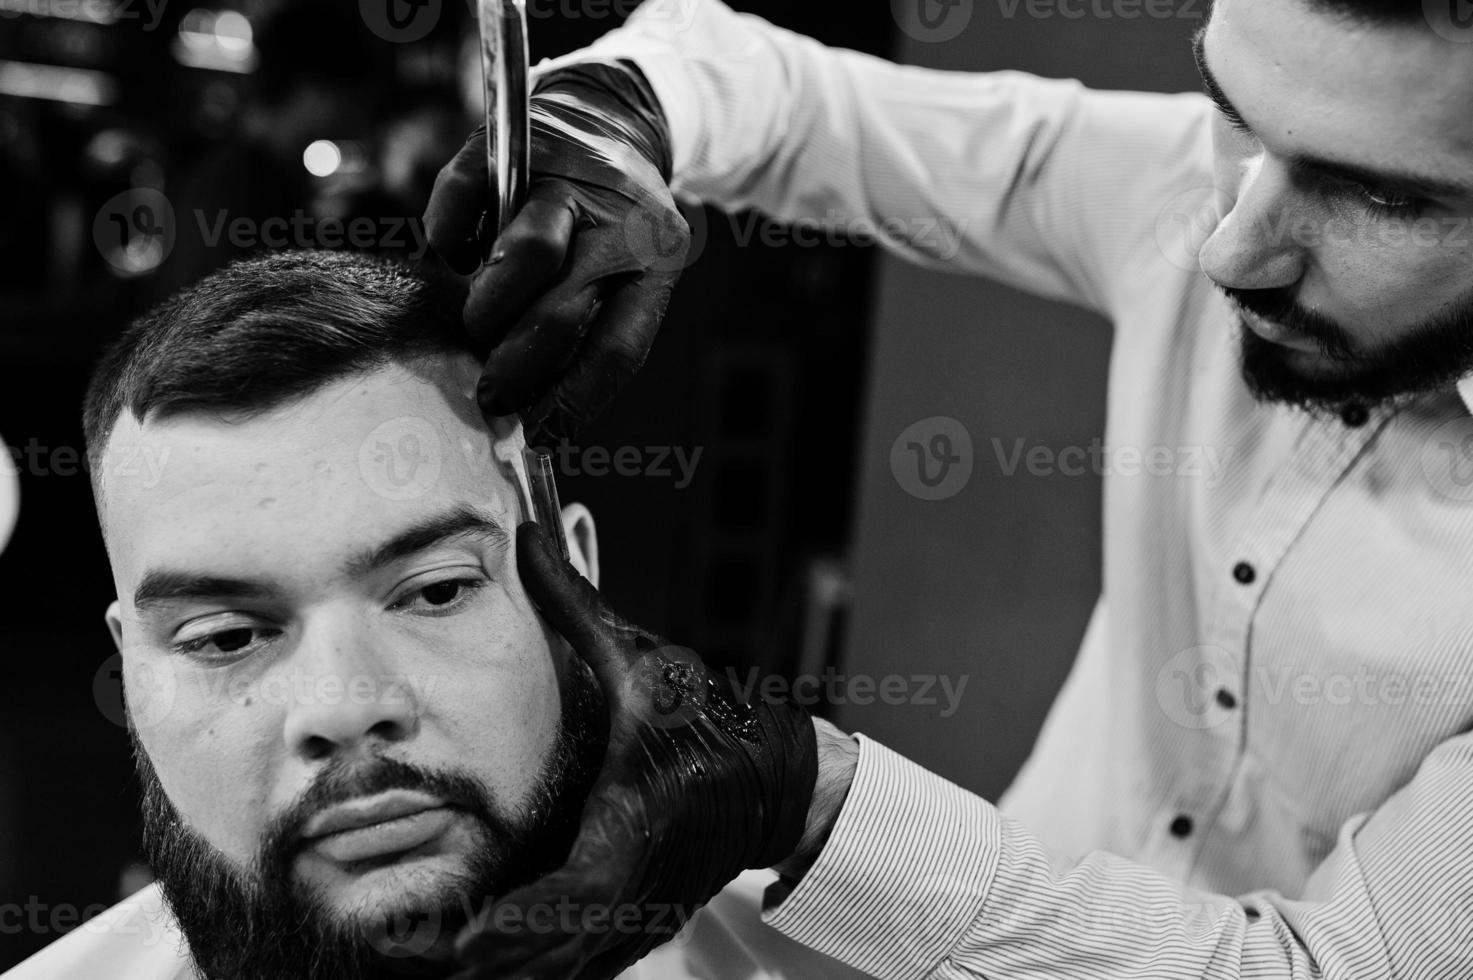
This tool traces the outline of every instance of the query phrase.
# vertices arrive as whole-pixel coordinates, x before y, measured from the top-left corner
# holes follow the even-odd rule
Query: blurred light
[[[109,248],[105,258],[111,271],[120,278],[127,279],[137,278],[155,271],[162,263],[166,256],[163,243],[160,236],[138,236],[129,238],[125,246]]]
[[[117,128],[109,128],[96,133],[83,149],[84,157],[91,163],[102,168],[113,168],[121,165],[134,151],[136,144],[132,136],[125,130]]]
[[[250,24],[246,17],[238,12],[226,10],[219,13],[215,20],[215,35],[217,44],[224,50],[240,57],[253,50],[253,32]]]
[[[104,106],[113,104],[119,96],[116,81],[108,74],[92,70],[0,60],[0,95],[41,99],[85,106]]]
[[[303,151],[303,162],[308,172],[317,177],[328,177],[337,172],[342,162],[342,152],[334,142],[327,140],[315,140]]]
[[[75,0],[0,0],[0,15],[8,16],[27,15],[43,18],[64,19],[104,25],[113,25],[118,19],[113,3],[102,0],[91,2],[79,2]]]
[[[0,437],[0,551],[4,550],[14,528],[18,514],[20,502],[20,485],[14,456]]]
[[[176,61],[188,67],[245,74],[254,71],[258,58],[253,42],[253,31],[249,21],[243,14],[233,10],[215,11],[203,8],[195,8],[185,13],[181,19],[177,35],[171,43],[171,52]]]

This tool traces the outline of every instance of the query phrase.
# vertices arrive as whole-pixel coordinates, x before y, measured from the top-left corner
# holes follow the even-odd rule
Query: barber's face
[[[1331,405],[1356,398],[1373,401],[1449,384],[1473,369],[1473,114],[1473,45],[1447,41],[1420,19],[1406,27],[1355,24],[1312,9],[1304,0],[1218,0],[1199,52],[1236,120],[1220,113],[1214,132],[1219,223],[1199,254],[1204,271],[1248,312],[1244,317],[1246,369],[1262,396]]]
[[[407,908],[433,907],[470,874],[500,862],[528,862],[523,840],[496,839],[548,821],[550,769],[562,720],[565,647],[543,628],[518,580],[512,536],[520,515],[514,492],[495,465],[490,435],[474,410],[475,363],[447,361],[421,374],[396,366],[332,385],[298,404],[234,422],[201,413],[140,425],[124,413],[110,447],[132,447],[163,464],[156,479],[119,480],[103,488],[104,518],[119,600],[112,614],[136,736],[167,799],[192,835],[213,849],[218,870],[250,877],[272,863],[330,919],[369,922]]]

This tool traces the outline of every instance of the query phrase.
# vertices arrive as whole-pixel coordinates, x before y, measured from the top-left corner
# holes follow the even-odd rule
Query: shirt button
[[[1217,703],[1223,708],[1227,710],[1232,710],[1236,708],[1238,703],[1237,699],[1232,692],[1224,688],[1217,690],[1216,697]]]
[[[1192,819],[1184,815],[1176,817],[1172,822],[1169,829],[1172,835],[1178,838],[1185,838],[1191,835],[1194,825]]]
[[[1238,583],[1245,585],[1250,585],[1255,581],[1257,576],[1256,569],[1249,562],[1240,562],[1235,567],[1233,571],[1233,576]]]
[[[1342,420],[1347,427],[1358,428],[1363,426],[1369,421],[1369,412],[1365,405],[1358,403],[1353,403],[1344,407],[1341,414]]]

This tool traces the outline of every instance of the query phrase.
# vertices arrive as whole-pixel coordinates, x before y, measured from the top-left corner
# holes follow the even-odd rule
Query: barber
[[[858,220],[883,230],[935,220],[966,231],[955,255],[892,232],[882,243],[915,262],[993,278],[1097,310],[1116,323],[1107,443],[1122,446],[1231,447],[1222,480],[1112,475],[1105,480],[1105,587],[1073,671],[1023,772],[998,808],[859,736],[849,736],[784,704],[742,705],[690,655],[622,620],[550,553],[534,527],[519,531],[519,569],[539,608],[594,668],[611,700],[612,745],[566,866],[499,903],[703,903],[745,867],[775,866],[783,878],[763,916],[776,930],[877,977],[1438,978],[1473,975],[1473,698],[1417,699],[1421,679],[1441,678],[1441,695],[1473,668],[1473,504],[1435,467],[1437,447],[1471,437],[1473,350],[1464,333],[1473,245],[1443,239],[1417,250],[1382,237],[1275,236],[1275,215],[1380,232],[1397,216],[1473,212],[1466,86],[1473,86],[1473,47],[1443,43],[1422,21],[1351,0],[1219,0],[1197,52],[1212,98],[1089,92],[1072,81],[916,70],[820,45],[708,0],[652,0],[593,47],[540,68],[535,93],[531,198],[481,264],[477,229],[488,185],[480,134],[442,173],[425,218],[436,250],[473,281],[466,326],[491,349],[480,394],[487,413],[525,412],[555,438],[590,420],[637,370],[654,338],[681,263],[650,239],[679,243],[684,228],[670,191],[727,208],[755,207],[781,220]],[[474,976],[613,976],[652,940],[633,934],[506,934],[493,908],[462,945]],[[1292,693],[1364,671],[1403,683],[1348,701]],[[1205,208],[1216,215],[1187,263],[1159,236]],[[1410,161],[1439,174],[1434,183],[1395,176]],[[671,705],[690,707],[678,725],[658,720]],[[1394,66],[1427,63],[1438,69],[1414,78]]]

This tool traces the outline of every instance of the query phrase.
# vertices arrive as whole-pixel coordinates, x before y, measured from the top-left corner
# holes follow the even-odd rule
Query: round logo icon
[[[103,259],[115,272],[126,278],[133,278],[153,271],[170,255],[176,241],[176,228],[174,211],[170,202],[161,192],[150,188],[133,188],[112,196],[99,210],[94,218],[92,229],[94,243]]]
[[[695,263],[704,250],[709,233],[706,212],[701,205],[683,205],[677,210],[662,210],[657,213],[644,209],[630,211],[624,222],[624,239],[630,254],[639,259],[646,268],[655,272],[676,273]]]
[[[666,729],[684,727],[700,717],[705,707],[709,690],[708,678],[704,664],[693,650],[676,646],[662,646],[643,654],[632,664],[623,684],[624,698],[635,714],[653,727]]]
[[[1155,224],[1156,241],[1161,254],[1174,266],[1185,271],[1198,272],[1201,268],[1199,255],[1202,248],[1217,228],[1230,203],[1226,196],[1210,186],[1189,189],[1173,196],[1158,214]]]
[[[892,17],[905,34],[917,41],[925,43],[942,43],[955,39],[965,30],[972,20],[975,9],[974,0],[891,0]]]
[[[1423,0],[1423,16],[1436,34],[1448,41],[1461,44],[1473,43],[1473,0]]]
[[[1171,721],[1186,729],[1203,730],[1216,727],[1232,716],[1216,703],[1217,692],[1230,685],[1232,679],[1219,664],[1228,660],[1227,652],[1215,646],[1196,646],[1178,652],[1158,670],[1156,678],[1156,698],[1159,706]]]
[[[954,497],[966,487],[973,472],[974,454],[970,433],[959,421],[948,417],[932,417],[913,424],[902,432],[891,445],[890,460],[892,473],[900,487],[913,497],[928,501],[939,501]]]
[[[126,728],[130,717],[135,729],[144,731],[160,723],[173,710],[176,694],[176,682],[172,672],[139,659],[129,667],[121,653],[115,652],[103,662],[94,675],[93,684],[94,702],[105,717],[119,727]]]
[[[1451,500],[1462,502],[1473,501],[1473,417],[1466,416],[1453,419],[1438,427],[1424,443],[1421,454],[1421,464],[1424,475],[1436,492]]]
[[[444,927],[441,908],[435,907],[430,909],[411,911],[397,911],[376,927],[370,937],[370,945],[378,952],[389,958],[404,959],[422,956],[429,951],[441,937]]]
[[[443,463],[439,431],[428,420],[414,416],[402,416],[380,424],[365,439],[360,447],[358,460],[361,475],[372,491],[387,499],[398,501],[417,499],[430,490],[439,479]]]
[[[360,15],[368,28],[377,36],[390,43],[411,43],[423,39],[434,29],[441,15],[442,0],[359,0]]]

